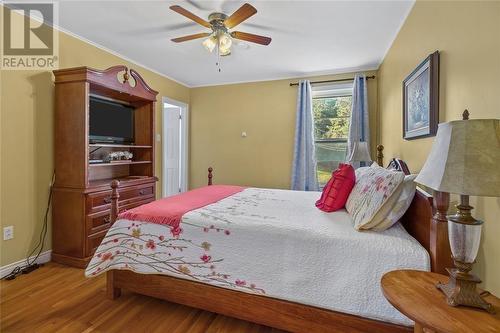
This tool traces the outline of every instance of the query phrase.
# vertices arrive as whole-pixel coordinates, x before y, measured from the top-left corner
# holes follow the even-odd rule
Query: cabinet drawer
[[[86,218],[87,235],[92,235],[99,232],[106,231],[111,227],[110,210],[108,209],[99,212],[87,215]],[[132,208],[154,201],[154,197],[150,197],[140,201],[136,201],[119,207],[119,213]]]
[[[92,256],[101,243],[106,234],[107,230],[107,229],[98,233],[88,236],[87,241],[87,256]]]
[[[131,209],[145,204],[150,202],[154,201],[154,197],[148,197],[150,198],[146,198],[140,201],[135,201],[131,203],[119,206],[119,213],[121,213],[129,209]]]
[[[97,213],[87,215],[86,219],[87,233],[88,234],[93,234],[97,232],[99,232],[103,230],[108,230],[111,225],[110,220],[110,210],[105,210]]]
[[[96,211],[100,209],[110,208],[109,207],[110,202],[111,204],[111,197],[110,199],[111,191],[105,191],[103,192],[94,193],[87,195],[88,210]]]
[[[126,204],[130,202],[136,201],[143,200],[148,197],[154,196],[154,186],[152,185],[149,185],[145,186],[139,186],[123,189],[125,190],[119,191],[120,196],[119,201],[120,205]]]
[[[119,205],[125,205],[137,201],[141,201],[147,198],[154,197],[154,184],[147,184],[143,185],[128,187],[119,190]],[[111,208],[110,207],[111,199],[111,190],[107,191],[104,191],[93,193],[87,195],[87,212],[96,212]]]

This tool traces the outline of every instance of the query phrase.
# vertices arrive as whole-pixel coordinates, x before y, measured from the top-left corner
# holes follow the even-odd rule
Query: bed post
[[[449,193],[444,192],[434,191],[433,196],[433,215],[431,220],[430,233],[430,240],[429,244],[430,248],[431,263],[432,271],[447,275],[446,268],[450,268],[454,267],[451,252],[448,235],[448,226],[447,213],[449,206],[450,197]]]
[[[116,220],[118,215],[119,206],[118,208],[118,206],[119,192],[118,194],[119,181],[114,179],[111,183],[111,188],[112,190],[110,198],[111,200],[110,215],[110,219],[112,225]]]
[[[112,188],[110,199],[111,199],[110,216],[111,225],[116,221],[118,214],[119,209],[118,205],[119,193],[118,194],[119,181],[114,179],[111,183],[111,190]],[[106,295],[108,299],[114,300],[121,295],[121,289],[116,287],[115,288],[114,274],[114,270],[110,270],[106,272],[106,281],[107,285],[106,290]]]
[[[212,181],[213,175],[212,173],[213,169],[214,168],[210,167],[208,169],[208,184],[209,186],[212,185]]]
[[[382,167],[383,167],[383,159],[384,155],[383,154],[384,146],[380,144],[376,147],[377,152],[376,157],[377,164]]]
[[[110,270],[106,272],[106,283],[107,281],[106,290],[106,297],[111,300],[113,300],[121,296],[121,288],[119,288],[115,287],[114,278],[115,271],[114,270]]]

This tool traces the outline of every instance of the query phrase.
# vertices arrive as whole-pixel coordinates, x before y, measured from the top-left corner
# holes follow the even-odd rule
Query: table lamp
[[[482,299],[476,289],[476,285],[482,281],[476,276],[470,273],[478,252],[483,221],[476,220],[470,213],[473,208],[469,204],[469,196],[481,196],[500,197],[500,119],[480,119],[468,120],[469,114],[466,109],[463,114],[463,120],[453,121],[440,124],[430,153],[421,171],[415,181],[436,191],[460,194],[460,203],[456,206],[457,210],[455,215],[448,216],[448,226],[449,240],[455,268],[446,269],[450,276],[448,284],[438,283],[437,287],[446,295],[448,304],[452,306],[464,305],[481,308],[490,312],[494,311],[491,305]]]
[[[371,158],[367,142],[355,142],[352,152],[348,158],[348,162],[352,164],[354,162],[371,162]]]

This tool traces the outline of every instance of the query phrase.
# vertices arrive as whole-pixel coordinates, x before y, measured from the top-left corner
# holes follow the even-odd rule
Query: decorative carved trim
[[[133,69],[130,69],[129,71],[131,76],[135,79],[136,83],[136,87],[138,82],[145,90],[150,92],[151,94],[156,96],[158,93],[158,92],[151,88],[144,80],[140,75],[138,72]]]
[[[88,67],[79,67],[66,69],[56,70],[54,72],[56,84],[73,82],[86,81],[93,85],[101,86],[110,89],[114,90],[147,100],[151,101],[155,101],[158,93],[147,84],[138,72],[123,65],[117,65],[104,70],[100,70]],[[133,87],[130,84],[129,75],[133,77],[136,83]],[[124,72],[123,76],[123,80],[118,80],[117,77],[120,72]]]
[[[123,76],[123,83],[129,82],[128,81],[129,79],[129,75],[127,71],[126,71]]]

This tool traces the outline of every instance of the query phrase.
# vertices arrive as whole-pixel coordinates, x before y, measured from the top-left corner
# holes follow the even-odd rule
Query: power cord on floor
[[[36,262],[41,254],[43,249],[48,228],[48,216],[50,209],[52,198],[52,190],[55,180],[55,170],[54,170],[49,188],[49,194],[46,207],[43,224],[38,243],[37,244],[32,251],[28,256],[24,265],[17,266],[6,276],[2,279],[11,280],[15,279],[18,275],[23,274],[27,274],[38,268],[43,265]],[[35,257],[33,257],[30,261],[30,257],[39,250]]]

